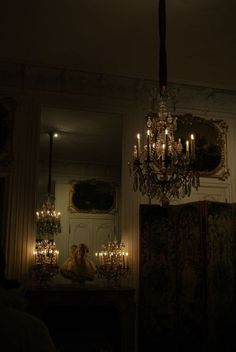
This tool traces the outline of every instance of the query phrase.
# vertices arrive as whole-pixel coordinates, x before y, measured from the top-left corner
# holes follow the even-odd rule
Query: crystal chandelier
[[[51,179],[52,159],[53,137],[57,137],[57,134],[53,134],[52,132],[48,132],[49,138],[49,161],[48,184],[48,194],[47,199],[40,209],[36,212],[37,228],[37,234],[39,238],[44,238],[51,239],[56,235],[61,232],[60,213],[55,210],[54,197],[51,190]]]
[[[182,198],[186,196],[190,196],[192,187],[197,190],[200,185],[199,174],[196,169],[195,140],[194,134],[190,135],[188,140],[183,145],[181,139],[175,139],[175,132],[177,128],[177,117],[171,115],[168,109],[167,103],[168,97],[166,88],[167,84],[167,70],[165,40],[165,0],[159,0],[159,23],[160,45],[159,72],[160,95],[159,106],[159,110],[157,113],[151,112],[146,115],[146,127],[147,129],[145,141],[141,146],[141,136],[137,133],[137,143],[134,147],[133,154],[133,174],[134,178],[133,187],[134,191],[139,190],[142,194],[148,196],[150,203],[152,199],[157,199],[163,207],[168,206],[171,198]]]
[[[40,237],[45,234],[49,237],[53,237],[54,234],[57,234],[61,232],[60,216],[60,212],[56,212],[54,203],[53,202],[50,196],[48,196],[47,200],[42,206],[40,210],[36,212],[37,220],[37,233]]]

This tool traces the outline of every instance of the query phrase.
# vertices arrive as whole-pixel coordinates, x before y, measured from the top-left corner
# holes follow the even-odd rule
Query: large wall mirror
[[[53,139],[52,166],[52,179],[55,190],[55,198],[56,210],[61,212],[61,219],[62,233],[57,235],[56,241],[59,248],[61,263],[67,257],[72,244],[86,243],[89,247],[91,256],[100,249],[101,244],[110,236],[120,237],[120,194],[122,147],[122,128],[123,120],[121,115],[114,113],[43,107],[41,117],[40,154],[39,159],[38,206],[42,204],[47,195],[48,165],[49,143],[48,131],[58,131],[58,138]],[[98,192],[97,196],[108,197],[107,189],[111,186],[112,191],[115,184],[115,198],[106,210],[107,203],[98,202],[104,205],[100,211],[96,211],[96,206],[92,204],[95,195],[91,191],[91,187]],[[76,185],[83,185],[81,194],[75,196],[72,205],[71,190]],[[106,186],[105,195],[99,193]],[[92,205],[84,209],[90,200]],[[87,189],[88,197],[83,193]],[[86,204],[80,197],[86,198]]]

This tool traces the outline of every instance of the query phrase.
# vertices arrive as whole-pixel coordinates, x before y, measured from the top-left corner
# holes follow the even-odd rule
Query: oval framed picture
[[[91,180],[75,181],[72,182],[72,188],[70,192],[69,203],[69,210],[72,212],[101,213],[109,213],[116,209],[116,189],[115,184],[109,182],[90,179]]]

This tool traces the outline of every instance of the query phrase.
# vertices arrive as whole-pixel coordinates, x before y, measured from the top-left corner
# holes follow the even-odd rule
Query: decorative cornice
[[[0,61],[0,88],[4,88],[13,89],[22,92],[34,91],[48,93],[59,93],[86,95],[116,99],[120,99],[124,101],[134,101],[139,102],[144,109],[148,109],[150,104],[150,95],[153,88],[159,86],[158,81],[93,72],[86,72],[75,69],[71,69],[63,67],[56,67],[44,65],[29,64],[17,62]],[[218,111],[235,115],[236,107],[236,91],[202,86],[198,86],[169,82],[170,97],[174,108],[180,109],[191,109],[195,107],[205,112],[210,111]]]

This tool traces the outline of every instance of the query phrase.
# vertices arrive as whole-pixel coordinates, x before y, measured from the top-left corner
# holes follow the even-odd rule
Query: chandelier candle
[[[191,134],[190,139],[191,137],[191,152],[193,160],[195,159],[195,139],[194,134]]]

